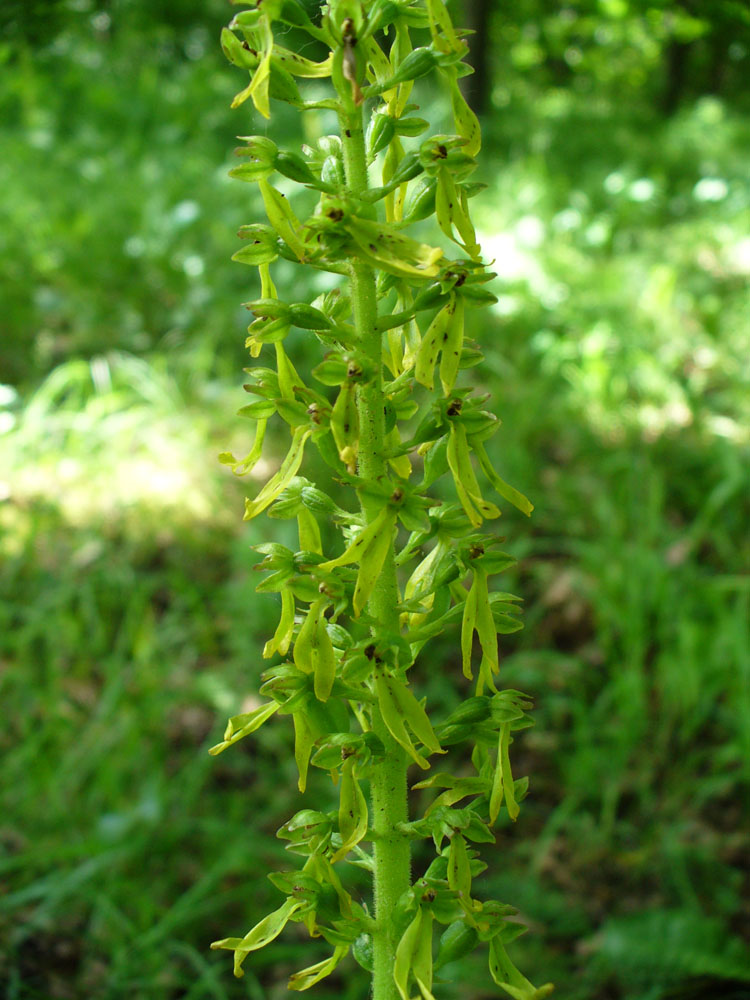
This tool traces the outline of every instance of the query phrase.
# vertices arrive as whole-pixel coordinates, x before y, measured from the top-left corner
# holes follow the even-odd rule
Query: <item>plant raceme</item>
[[[255,420],[255,442],[246,457],[220,456],[240,476],[260,460],[268,421],[278,418],[289,427],[291,445],[278,470],[246,505],[245,515],[297,519],[298,551],[272,541],[259,546],[260,592],[280,595],[280,619],[262,654],[274,662],[263,675],[261,707],[230,719],[217,755],[276,716],[292,716],[300,792],[305,791],[310,766],[328,771],[340,795],[337,811],[300,810],[278,832],[302,867],[269,876],[285,901],[245,934],[212,945],[233,951],[236,976],[249,954],[273,941],[293,921],[332,947],[330,957],[291,976],[289,989],[306,990],[331,973],[349,952],[372,975],[374,1000],[432,1000],[436,973],[481,944],[487,947],[492,980],[515,1000],[546,997],[552,986],[535,987],[515,968],[505,948],[524,929],[511,906],[475,897],[474,882],[485,868],[476,845],[494,843],[493,826],[503,811],[515,821],[528,781],[512,777],[509,749],[515,733],[531,725],[529,699],[518,691],[498,689],[498,635],[521,629],[519,597],[490,590],[489,580],[515,562],[482,526],[500,516],[492,492],[530,515],[530,502],[495,472],[484,446],[499,425],[483,397],[459,382],[460,373],[483,359],[478,346],[465,337],[465,312],[494,302],[469,210],[481,131],[458,86],[467,46],[441,0],[332,0],[314,21],[299,0],[256,0],[221,33],[224,53],[250,77],[232,106],[248,101],[267,119],[274,100],[338,117],[339,131],[297,151],[283,151],[267,136],[244,136],[232,177],[257,184],[268,221],[240,227],[244,244],[233,259],[259,268],[260,298],[246,304],[252,316],[246,344],[252,357],[276,361],[248,368],[251,403],[239,411]],[[474,694],[436,723],[412,687],[423,649],[450,629],[459,630],[463,676],[475,684]],[[278,259],[332,273],[332,288],[310,304],[279,297],[271,270]],[[449,92],[454,132],[423,137],[429,126],[409,100],[415,80],[436,73]],[[355,510],[342,509],[322,487],[299,475],[309,447],[315,447],[335,480],[349,488]],[[322,359],[303,380],[286,350],[286,337],[295,327],[321,345]],[[438,793],[421,818],[408,819],[406,771],[412,764],[425,773],[414,787]],[[373,879],[374,907],[358,903],[348,890],[340,863],[365,869]],[[472,774],[432,771],[430,760],[462,744],[471,746]],[[318,197],[317,208],[301,219],[277,185],[290,179]],[[433,216],[457,257],[410,234],[410,226]],[[411,881],[410,843],[432,840],[436,854],[421,878]],[[324,552],[321,521],[344,534],[340,554]],[[437,483],[455,502],[443,502],[433,493]],[[292,39],[306,56],[277,42]]]

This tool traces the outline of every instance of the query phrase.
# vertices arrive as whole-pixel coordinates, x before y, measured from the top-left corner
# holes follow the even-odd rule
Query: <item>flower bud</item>
[[[366,135],[366,145],[368,156],[373,157],[389,145],[395,133],[395,123],[392,117],[383,113],[374,113],[369,124]]]
[[[398,136],[414,137],[421,134],[430,126],[427,120],[416,117],[409,117],[396,119],[394,123],[394,130]]]
[[[419,312],[442,306],[447,300],[448,296],[444,294],[439,284],[435,283],[420,291],[415,298],[413,305],[415,312]]]
[[[311,486],[304,486],[301,492],[302,500],[305,506],[314,513],[330,515],[336,511],[337,507],[335,503],[327,494],[315,487]]]
[[[259,60],[257,53],[250,49],[237,38],[232,31],[227,28],[223,28],[221,34],[221,46],[225,56],[230,63],[244,69],[253,70],[257,67]]]
[[[278,172],[291,179],[299,183],[317,186],[318,180],[313,173],[308,165],[302,157],[297,154],[285,151],[280,151],[277,155],[275,161],[275,167]]]
[[[456,961],[471,952],[477,946],[478,938],[476,930],[468,925],[461,919],[450,924],[441,936],[438,951],[435,961],[435,969],[451,962]]]
[[[297,108],[301,108],[304,103],[298,86],[291,74],[285,70],[278,60],[274,58],[271,63],[269,87],[270,96],[277,100],[283,101]]]
[[[419,155],[414,152],[406,154],[401,160],[389,181],[389,186],[395,187],[397,184],[405,183],[419,175],[424,169],[420,161]]]
[[[321,180],[323,184],[336,190],[344,189],[345,185],[345,175],[343,161],[337,156],[328,156],[324,161],[321,170]]]
[[[253,9],[236,13],[230,24],[230,28],[238,28],[244,31],[252,31],[258,28],[263,15],[260,9]]]
[[[278,238],[272,227],[261,224],[254,224],[240,227],[237,235],[242,239],[248,241],[246,245],[241,248],[232,256],[232,260],[253,265],[258,265],[271,262],[279,256],[278,243]]]
[[[330,329],[331,324],[322,312],[309,305],[302,303],[298,303],[290,306],[290,318],[292,324],[302,329],[315,330],[325,330]]]
[[[236,155],[248,156],[259,162],[263,162],[272,167],[278,152],[278,148],[274,142],[266,137],[262,136],[238,136],[240,140],[246,143],[246,147],[240,147],[235,151]]]
[[[405,57],[396,71],[385,83],[379,84],[379,91],[389,90],[398,84],[419,79],[429,73],[438,64],[438,54],[430,47],[417,47]]]

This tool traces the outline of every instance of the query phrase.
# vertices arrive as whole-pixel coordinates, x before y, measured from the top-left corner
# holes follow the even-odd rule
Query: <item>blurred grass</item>
[[[227,13],[222,4],[180,5],[181,19],[125,1],[100,10],[76,1],[42,46],[3,41],[0,245],[3,327],[0,420],[0,686],[4,779],[0,803],[0,992],[7,998],[279,998],[289,972],[317,957],[293,932],[255,959],[240,983],[207,942],[248,928],[274,901],[266,870],[287,863],[273,832],[298,805],[287,726],[271,726],[217,760],[206,755],[229,714],[254,697],[272,600],[254,595],[252,544],[271,528],[239,523],[242,489],[214,460],[220,449],[241,452],[248,428],[231,414],[241,404],[243,299],[251,296],[250,272],[229,263],[236,227],[258,215],[250,187],[225,181],[232,136],[259,126],[227,108],[236,84],[214,41]],[[544,82],[518,70],[537,58],[523,32],[510,47],[512,68],[495,84],[483,168],[489,187],[477,204],[487,253],[496,258],[498,305],[475,332],[488,354],[483,377],[503,426],[493,445],[499,469],[537,504],[531,522],[507,513],[507,545],[522,561],[507,587],[526,596],[527,629],[505,641],[504,682],[536,696],[537,727],[516,745],[517,771],[531,775],[531,793],[516,827],[500,831],[485,890],[517,904],[534,932],[518,942],[519,961],[569,1000],[655,1000],[682,979],[720,975],[750,978],[746,954],[750,852],[747,819],[750,746],[749,410],[750,194],[745,162],[750,130],[739,103],[704,95],[665,119],[631,68],[656,65],[648,34],[632,28],[625,56],[630,102],[617,100],[617,64],[598,62],[571,82]],[[433,653],[425,690],[438,710],[451,707],[460,678],[453,637]],[[446,998],[491,997],[479,959],[450,970],[461,987],[443,987]],[[354,1000],[367,990],[361,972],[349,964],[316,995]],[[332,796],[321,780],[303,802]],[[298,274],[280,272],[304,298]],[[279,133],[298,127],[283,116]]]

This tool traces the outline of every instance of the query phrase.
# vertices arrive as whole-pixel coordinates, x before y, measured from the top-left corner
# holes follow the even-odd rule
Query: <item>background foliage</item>
[[[230,265],[238,222],[260,217],[247,188],[226,179],[234,135],[263,128],[250,112],[227,109],[236,85],[216,42],[228,9],[221,0],[62,2],[4,3],[0,25],[0,294],[3,303],[0,387],[0,688],[4,777],[0,815],[0,992],[8,998],[280,997],[300,944],[290,935],[235,983],[206,945],[234,923],[239,934],[278,897],[262,874],[285,859],[272,834],[298,803],[286,732],[269,724],[252,744],[213,761],[204,752],[256,684],[268,598],[254,595],[254,524],[241,525],[241,491],[214,459],[219,450],[242,450],[249,430],[234,413],[242,375],[247,269]],[[537,504],[531,523],[508,514],[508,545],[522,562],[507,588],[527,596],[527,630],[505,640],[503,683],[535,694],[537,727],[518,744],[533,783],[523,815],[513,830],[502,828],[488,894],[517,901],[533,931],[518,944],[519,961],[568,1000],[748,996],[748,773],[750,751],[749,384],[750,192],[746,167],[750,26],[744,4],[631,0],[529,1],[470,9],[487,43],[481,220],[484,249],[496,260],[498,305],[479,331],[488,357],[484,377],[507,429],[496,437],[498,468]],[[436,660],[430,700],[451,708],[457,640]],[[317,996],[359,999],[364,985],[349,964]],[[456,977],[467,1000],[487,998],[484,973],[467,964]],[[422,91],[423,107],[442,98]]]

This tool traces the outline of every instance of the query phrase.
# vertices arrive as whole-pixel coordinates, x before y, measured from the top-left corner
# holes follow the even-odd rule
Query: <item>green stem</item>
[[[385,746],[386,754],[371,779],[375,914],[376,928],[373,933],[373,1000],[399,1000],[393,976],[397,941],[393,935],[391,916],[398,899],[410,888],[410,842],[397,828],[408,819],[406,773],[407,767],[406,754],[393,738],[376,707],[373,711],[373,729]],[[359,476],[370,481],[383,480],[387,475],[387,461],[383,454],[385,441],[384,396],[382,378],[382,334],[376,330],[377,312],[375,276],[371,267],[356,258],[350,265],[351,295],[358,345],[368,369],[376,375],[359,389],[358,406],[360,424],[358,462]],[[352,114],[341,113],[341,130],[347,185],[354,195],[368,188],[362,115],[360,110]],[[398,593],[395,564],[395,552],[392,548],[368,604],[368,611],[378,623],[372,634],[398,632]],[[368,524],[379,514],[379,502],[362,498],[362,508]]]

